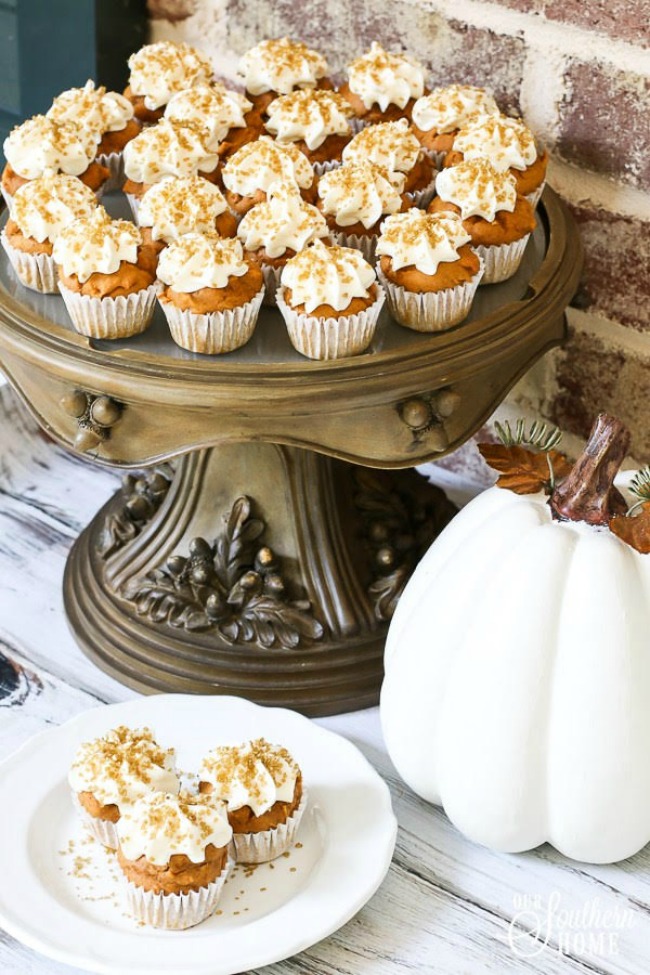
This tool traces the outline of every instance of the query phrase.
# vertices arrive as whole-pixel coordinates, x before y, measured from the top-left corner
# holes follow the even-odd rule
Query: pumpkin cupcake
[[[189,122],[205,130],[205,147],[223,156],[230,154],[239,146],[256,139],[263,130],[263,123],[258,113],[254,111],[251,102],[238,92],[229,91],[223,85],[204,83],[173,95],[165,110],[164,117],[176,122]]]
[[[97,206],[96,195],[76,177],[57,174],[37,178],[26,183],[16,191],[13,201],[12,214],[0,236],[0,240],[20,281],[27,287],[42,293],[58,293],[58,277],[52,252],[55,239],[64,228],[77,218],[89,215]]]
[[[173,340],[188,351],[209,354],[222,354],[243,346],[252,337],[264,294],[264,279],[259,267],[245,260],[242,245],[238,239],[222,239],[215,234],[189,233],[172,242],[159,257],[158,276],[165,286],[158,296],[169,325]]]
[[[441,167],[445,155],[452,147],[454,139],[459,130],[475,115],[499,115],[499,108],[491,93],[483,88],[467,85],[454,84],[449,86],[436,88],[416,101],[413,107],[412,116],[413,131],[423,146],[432,153],[437,166]]]
[[[353,113],[348,103],[337,92],[306,89],[278,97],[268,107],[268,119],[264,126],[281,144],[292,143],[307,156],[317,175],[339,164],[343,149],[353,135],[349,120]]]
[[[233,831],[228,822],[225,805],[208,795],[167,794],[159,793],[145,795],[128,808],[118,822],[118,862],[126,883],[127,903],[130,911],[137,920],[150,926],[173,930],[187,929],[203,921],[214,912],[230,868],[229,849]]]
[[[488,160],[479,158],[464,161],[455,166],[443,169],[436,179],[436,196],[429,206],[429,212],[451,211],[460,214],[473,246],[486,265],[481,284],[489,284],[505,280],[515,274],[521,262],[528,240],[536,224],[533,208],[529,200],[517,194],[515,177],[507,170],[499,173]]]
[[[420,207],[426,207],[433,196],[436,172],[431,156],[427,154],[420,144],[406,118],[393,122],[380,123],[368,126],[358,133],[344,149],[342,156],[344,163],[371,162],[383,169],[405,174],[404,194],[411,204]]]
[[[169,176],[151,186],[143,196],[138,211],[138,221],[144,243],[153,247],[158,254],[169,243],[190,232],[216,233],[222,237],[235,237],[237,230],[237,220],[230,211],[225,198],[218,187],[199,176],[175,177]]]
[[[339,89],[341,95],[348,101],[361,125],[395,120],[402,118],[410,119],[414,103],[425,93],[425,72],[421,64],[411,57],[401,54],[388,53],[379,43],[373,41],[370,50],[349,65],[347,82]]]
[[[213,749],[202,762],[199,773],[199,793],[226,802],[238,862],[251,863],[266,862],[279,856],[293,844],[306,804],[300,768],[286,749],[260,738],[238,746],[223,746]]]
[[[333,85],[328,76],[328,64],[323,56],[303,43],[284,37],[282,38],[264,40],[244,54],[240,61],[238,72],[243,80],[247,95],[251,100],[259,114],[265,112],[272,101],[277,97],[299,89],[332,89]]]
[[[128,63],[130,71],[129,83],[123,94],[133,104],[135,117],[145,123],[156,123],[162,116],[166,105],[174,94],[202,83],[210,83],[214,73],[212,64],[208,56],[188,44],[162,41],[146,45],[130,56]]]
[[[90,215],[78,219],[63,229],[54,242],[53,254],[57,267],[60,291],[75,329],[82,334],[97,339],[114,339],[125,338],[143,331],[148,327],[155,307],[156,257],[151,248],[143,246],[141,231],[128,221],[111,219],[103,207],[99,206]]]
[[[100,842],[114,850],[118,845],[116,824],[129,806],[143,796],[152,792],[174,793],[179,791],[179,782],[175,769],[175,753],[173,749],[163,749],[154,740],[151,728],[131,729],[125,726],[119,726],[98,739],[83,743],[77,751],[68,775],[74,803],[84,822]]]
[[[430,213],[415,208],[385,218],[375,252],[380,257],[379,277],[386,291],[388,307],[393,317],[404,326],[420,332],[441,331],[452,327],[467,317],[482,274],[482,263],[470,244],[471,238],[458,215],[450,212]]]
[[[315,192],[314,171],[306,156],[291,143],[281,144],[265,135],[242,147],[226,161],[221,171],[221,177],[226,190],[226,200],[233,211],[242,216],[256,204],[266,201],[269,188],[275,183],[287,181],[295,183],[304,199],[313,203]]]

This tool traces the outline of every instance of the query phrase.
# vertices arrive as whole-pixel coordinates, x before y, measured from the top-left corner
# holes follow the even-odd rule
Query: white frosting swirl
[[[491,93],[482,88],[466,85],[453,84],[447,87],[439,87],[418,99],[413,107],[412,118],[415,125],[422,131],[433,131],[441,135],[460,129],[474,114],[499,115],[499,108]]]
[[[303,89],[295,91],[274,100],[267,108],[268,119],[265,125],[266,129],[275,136],[279,143],[304,141],[310,150],[316,150],[330,135],[349,135],[351,131],[348,119],[354,114],[348,102],[338,93],[324,90]]]
[[[323,211],[334,216],[338,226],[345,227],[361,222],[366,229],[375,225],[384,215],[398,211],[403,205],[402,195],[405,178],[403,174],[382,169],[370,162],[346,163],[323,175],[319,181],[318,192],[322,202]]]
[[[270,809],[276,801],[291,802],[294,796],[295,786],[299,771],[299,767],[285,748],[273,745],[261,738],[238,746],[223,746],[215,748],[206,756],[199,770],[200,780],[210,783],[213,790],[211,795],[226,802],[229,810],[236,810],[247,805],[257,817]]]
[[[389,53],[377,42],[373,42],[369,51],[351,63],[348,70],[348,84],[351,91],[361,99],[368,110],[376,103],[384,112],[391,103],[403,109],[411,99],[417,99],[422,96],[424,89],[425,73],[421,64],[411,57]]]
[[[315,240],[329,235],[329,229],[321,212],[315,207],[305,202],[294,184],[287,182],[280,182],[270,186],[267,192],[267,200],[252,207],[239,223],[238,235],[247,250],[253,251],[264,248],[269,258],[281,257],[288,249],[298,252]]]
[[[497,171],[502,172],[509,169],[524,170],[537,160],[537,152],[533,133],[521,120],[500,115],[474,117],[459,132],[454,140],[453,149],[463,154],[464,159],[487,158]]]
[[[487,159],[473,159],[464,161],[455,166],[443,169],[436,178],[436,193],[444,202],[450,202],[460,207],[462,219],[466,219],[472,216],[478,216],[490,221],[494,220],[497,212],[501,210],[514,211],[517,199],[516,181],[513,175],[507,171],[499,172]]]
[[[158,264],[157,277],[175,291],[181,293],[193,293],[203,288],[219,289],[227,287],[231,278],[244,276],[250,268],[244,260],[242,245],[238,239],[222,238],[213,233],[209,234],[192,232],[186,234],[174,241],[162,251]]]
[[[315,88],[317,82],[328,73],[328,65],[326,59],[319,53],[302,43],[283,38],[264,40],[244,54],[240,61],[239,72],[243,79],[247,91],[254,95],[262,94],[270,91],[286,94],[295,89]]]
[[[214,232],[216,218],[227,210],[227,202],[218,187],[198,175],[178,178],[170,176],[151,186],[141,199],[138,216],[138,222],[141,227],[151,227],[153,240],[162,240],[168,243],[189,232]]]
[[[3,146],[4,155],[14,171],[24,179],[34,179],[42,175],[60,172],[74,176],[80,175],[88,168],[96,153],[97,140],[95,133],[68,122],[59,123],[43,115],[36,115],[13,129],[5,140]]]
[[[252,109],[252,103],[236,92],[229,92],[221,85],[200,84],[184,91],[174,94],[169,101],[165,110],[165,118],[180,122],[190,122],[205,130],[205,145],[208,150],[216,151],[230,129],[234,127],[246,127],[244,114]]]
[[[124,164],[126,177],[138,183],[152,184],[158,182],[166,176],[180,177],[197,174],[197,172],[212,172],[218,164],[218,154],[206,146],[204,131],[190,123],[182,123],[163,118],[157,123],[144,129],[141,133],[128,143],[124,151]]]
[[[105,133],[123,130],[134,114],[133,106],[129,100],[117,92],[107,92],[105,87],[96,87],[93,81],[89,80],[83,88],[73,88],[63,92],[53,100],[52,106],[47,110],[47,116],[57,122],[69,122],[80,126],[94,133],[97,143]]]
[[[133,264],[137,263],[137,250],[143,239],[139,230],[132,222],[124,220],[112,220],[104,208],[99,206],[87,216],[78,218],[62,230],[53,245],[53,254],[55,262],[62,267],[65,276],[75,275],[82,284],[88,280],[93,273],[112,274],[118,270],[122,261]]]
[[[150,110],[155,110],[166,104],[174,93],[184,90],[202,82],[209,82],[213,76],[213,66],[208,56],[186,43],[176,43],[169,41],[162,41],[146,45],[130,56],[128,63],[130,70],[129,86],[133,95],[144,96],[145,107]]]
[[[101,805],[118,804],[120,814],[124,815],[130,805],[145,795],[157,792],[179,792],[179,782],[175,769],[175,749],[164,750],[155,742],[150,728],[132,729],[125,726],[119,726],[98,739],[82,744],[76,754],[68,776],[69,784],[75,793],[90,792]]]
[[[14,194],[12,210],[12,218],[24,236],[29,237],[41,243],[47,240],[53,242],[60,232],[76,218],[90,214],[98,206],[94,192],[76,177],[58,174],[42,176],[23,184]]]
[[[464,228],[461,217],[454,213],[428,213],[416,208],[387,217],[383,224],[376,251],[378,256],[390,256],[393,269],[398,270],[404,267],[413,266],[423,274],[435,275],[440,263],[457,261],[459,257],[458,249],[471,241],[471,237]]]
[[[306,156],[291,143],[281,144],[266,136],[262,136],[258,140],[245,144],[230,157],[221,172],[224,185],[232,192],[244,196],[252,196],[259,190],[266,192],[274,182],[287,180],[295,182],[300,188],[307,188],[312,185],[314,177],[313,169]]]
[[[346,310],[354,298],[368,298],[369,288],[375,283],[376,273],[359,250],[337,246],[328,246],[317,240],[313,245],[307,248],[288,261],[282,272],[281,283],[291,291],[291,301],[294,306],[304,306],[308,315],[321,305],[328,305],[337,311]]]
[[[367,126],[359,132],[343,150],[342,156],[344,163],[369,161],[385,169],[405,173],[410,172],[416,164],[423,151],[418,140],[406,119],[401,119],[396,121],[376,124]]]
[[[182,854],[194,863],[204,863],[206,847],[212,845],[219,849],[228,845],[233,837],[224,804],[209,795],[171,794],[157,793],[145,796],[124,811],[117,824],[117,829],[121,852],[127,860],[135,860],[143,856],[150,863],[159,867],[169,863],[171,856]]]

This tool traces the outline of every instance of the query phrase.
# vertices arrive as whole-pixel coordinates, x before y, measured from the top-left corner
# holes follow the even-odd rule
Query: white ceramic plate
[[[386,785],[354,746],[292,711],[262,708],[237,698],[161,695],[91,710],[62,726],[37,735],[0,766],[0,806],[4,828],[0,835],[0,922],[16,939],[56,960],[108,975],[187,973],[194,975],[230,975],[279,961],[309,947],[342,926],[367,902],[385,877],[393,853],[397,826]],[[65,776],[77,746],[121,723],[151,727],[161,744],[176,746],[180,768],[196,769],[204,753],[216,743],[233,743],[260,736],[288,747],[300,764],[310,801],[290,855],[252,869],[239,866],[228,880],[219,908],[222,913],[185,932],[166,932],[138,926],[123,909],[116,860],[86,834],[76,820]]]

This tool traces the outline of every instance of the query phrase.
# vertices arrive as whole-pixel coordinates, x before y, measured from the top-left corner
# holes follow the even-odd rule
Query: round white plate
[[[183,973],[195,975],[231,975],[279,961],[309,947],[341,927],[369,900],[384,878],[392,859],[397,827],[387,786],[353,745],[289,710],[262,708],[237,698],[162,695],[90,710],[62,726],[36,736],[0,765],[0,807],[5,826],[0,835],[0,922],[16,939],[56,960],[108,975]],[[77,745],[120,724],[151,727],[161,744],[176,747],[180,769],[196,770],[204,753],[217,743],[234,743],[261,736],[288,748],[301,766],[309,801],[293,850],[278,860],[252,868],[239,865],[228,879],[217,914],[199,926],[182,932],[160,931],[140,926],[124,911],[116,860],[78,824],[65,778]]]

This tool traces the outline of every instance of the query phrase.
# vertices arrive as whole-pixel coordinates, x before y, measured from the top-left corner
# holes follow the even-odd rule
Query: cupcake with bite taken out
[[[190,232],[215,233],[222,237],[235,237],[237,230],[237,220],[230,211],[226,200],[218,187],[199,176],[175,177],[170,176],[151,186],[143,196],[138,211],[138,222],[144,243],[153,247],[158,255],[167,244]]]
[[[204,142],[207,149],[217,152],[221,156],[231,154],[239,146],[256,139],[263,130],[263,123],[258,113],[253,110],[252,103],[238,92],[228,90],[221,84],[210,84],[204,83],[173,95],[164,111],[164,117],[176,122],[188,122],[202,128],[205,134]]]
[[[287,181],[295,183],[304,199],[312,203],[315,195],[314,170],[305,155],[291,143],[281,144],[264,135],[256,140],[242,147],[226,161],[221,171],[222,180],[226,190],[226,200],[233,211],[241,216],[245,215],[253,206],[266,201],[269,188],[275,183]]]
[[[128,61],[130,72],[129,82],[123,94],[133,105],[135,117],[143,123],[152,124],[162,118],[165,107],[173,95],[201,83],[210,83],[214,73],[210,59],[196,48],[184,43],[176,43],[169,41],[161,41],[146,45],[131,55]]]
[[[259,113],[264,113],[272,101],[279,96],[298,90],[311,89],[332,89],[333,85],[328,76],[328,64],[323,56],[303,43],[285,37],[264,40],[246,52],[240,60],[239,73],[243,80],[247,95]]]
[[[368,161],[383,169],[405,174],[404,192],[411,205],[426,207],[433,196],[436,172],[431,156],[426,154],[405,118],[394,122],[386,122],[367,126],[358,133],[344,149],[342,156],[344,163],[356,163]]]
[[[454,84],[449,86],[436,88],[424,95],[415,102],[412,113],[412,124],[414,133],[424,147],[432,153],[436,165],[440,168],[446,154],[452,147],[454,139],[459,130],[475,115],[499,115],[499,108],[491,93],[483,88],[467,85]]]
[[[268,119],[264,126],[280,144],[292,143],[307,156],[317,175],[330,169],[340,163],[343,149],[353,135],[349,122],[352,112],[347,102],[336,92],[306,89],[278,97],[268,107]]]
[[[425,92],[425,72],[421,64],[407,55],[390,53],[376,42],[372,42],[370,50],[349,65],[347,82],[339,89],[341,95],[348,101],[361,125],[365,125],[411,117],[413,105]]]

